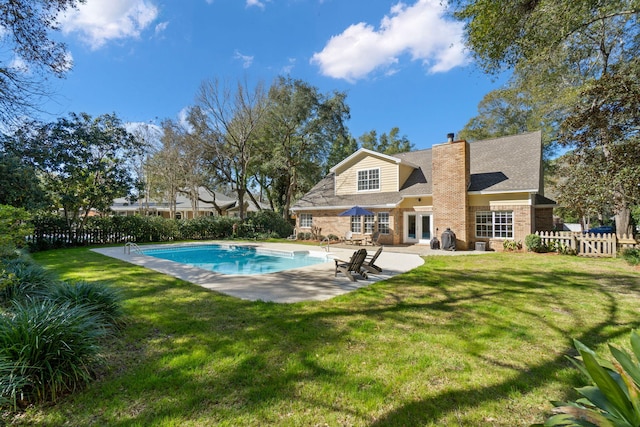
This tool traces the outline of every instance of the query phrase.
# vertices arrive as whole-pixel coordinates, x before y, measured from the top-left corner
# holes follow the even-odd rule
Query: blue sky
[[[86,4],[62,17],[59,37],[67,44],[74,66],[65,78],[53,83],[54,98],[45,107],[50,119],[72,112],[85,112],[94,115],[114,112],[125,122],[159,122],[165,118],[178,119],[184,110],[193,104],[199,86],[203,80],[218,78],[232,83],[246,79],[250,84],[262,80],[268,85],[280,74],[306,81],[326,93],[336,90],[346,92],[352,115],[347,127],[355,138],[374,128],[379,134],[397,126],[417,148],[427,148],[446,139],[447,132],[458,132],[477,111],[478,101],[499,84],[476,68],[462,44],[462,25],[448,17],[439,0],[397,1],[367,0],[87,0]]]

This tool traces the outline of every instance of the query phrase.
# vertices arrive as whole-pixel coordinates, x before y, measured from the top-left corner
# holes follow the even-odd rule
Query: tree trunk
[[[252,201],[256,207],[256,208],[258,211],[262,211],[263,210],[260,204],[253,194],[252,195],[251,191],[247,190],[246,193]]]
[[[198,216],[199,210],[199,206],[198,199],[199,201],[198,192],[198,187],[196,186],[191,186],[190,191],[190,196],[192,208],[192,217],[195,218]]]
[[[244,200],[244,196],[245,192],[244,188],[239,188],[237,189],[239,208],[239,216],[241,221],[244,221],[245,217]]]
[[[170,212],[170,218],[175,220],[177,207],[176,196],[177,192],[175,188],[172,187],[170,191],[169,202],[168,200]]]
[[[615,216],[616,233],[619,235],[626,234],[627,236],[631,236],[633,231],[632,226],[630,220],[631,210],[628,206],[623,208],[619,208],[616,213]]]
[[[198,198],[198,200],[206,203],[211,203],[219,216],[222,216],[223,212],[222,209],[217,203],[215,190],[205,187],[210,194],[212,195],[212,199],[211,200],[207,200],[200,198]]]
[[[297,171],[295,167],[290,168],[291,173],[289,177],[289,180],[285,197],[285,201],[282,214],[284,220],[287,221],[289,218],[289,212],[293,195],[295,189],[295,185],[297,178]]]

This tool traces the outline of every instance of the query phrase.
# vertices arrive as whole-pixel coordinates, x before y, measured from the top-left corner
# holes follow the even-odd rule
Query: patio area
[[[471,254],[475,252],[460,252],[432,251],[429,247],[415,246],[385,246],[376,263],[384,270],[378,275],[370,274],[367,279],[358,278],[357,282],[352,282],[341,273],[334,277],[335,262],[331,259],[321,264],[308,267],[267,274],[247,276],[239,275],[226,275],[140,254],[133,251],[129,254],[125,253],[123,246],[93,249],[95,252],[134,264],[196,284],[211,290],[246,300],[258,300],[285,303],[325,300],[414,269],[424,263],[423,255],[458,255]],[[307,251],[316,252],[321,251],[330,257],[348,261],[354,251],[363,247],[343,244],[331,245],[327,251],[325,247],[314,245],[290,243],[270,243],[260,242],[256,245],[261,247],[289,251]],[[208,241],[188,244],[229,244],[229,241]],[[378,248],[374,246],[364,246],[372,255]],[[150,245],[143,248],[159,247],[161,245]],[[244,243],[254,247],[257,243]],[[234,243],[234,245],[243,245],[243,243]]]

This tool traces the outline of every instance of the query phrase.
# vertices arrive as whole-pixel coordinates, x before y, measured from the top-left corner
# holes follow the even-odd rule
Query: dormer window
[[[357,191],[363,191],[380,190],[380,171],[379,167],[374,169],[362,170],[358,171],[357,175],[358,179],[357,184]]]

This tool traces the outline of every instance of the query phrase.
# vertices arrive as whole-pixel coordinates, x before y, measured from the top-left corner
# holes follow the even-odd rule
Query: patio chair
[[[351,231],[346,231],[345,234],[343,241],[348,244],[353,244],[353,239],[352,241],[353,235]]]
[[[294,227],[293,232],[294,233],[286,238],[289,240],[297,240],[297,231]]]
[[[344,243],[353,245],[354,244],[361,245],[365,239],[361,238],[355,238],[353,237],[353,233],[350,231],[346,231],[344,239]]]
[[[380,232],[377,232],[377,231],[373,233],[371,237],[371,244],[375,246],[380,246],[380,244],[378,241],[380,237]]]
[[[362,266],[365,259],[367,255],[366,249],[361,249],[354,252],[349,261],[344,261],[335,259],[335,272],[334,276],[337,276],[337,273],[340,272],[344,273],[346,277],[350,280],[355,282],[356,280],[353,274],[356,273],[367,279],[366,272],[362,270]]]
[[[365,257],[365,260],[362,265],[362,269],[367,271],[373,274],[378,274],[382,272],[382,268],[374,264],[384,248],[380,246],[374,255]]]

